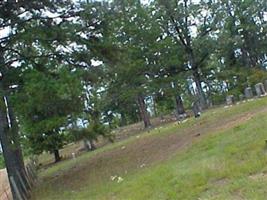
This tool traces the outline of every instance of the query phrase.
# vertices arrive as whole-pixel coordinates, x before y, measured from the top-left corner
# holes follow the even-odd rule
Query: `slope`
[[[33,199],[108,199],[134,200],[151,199],[263,199],[267,191],[264,187],[267,180],[267,174],[265,177],[265,170],[267,173],[267,156],[265,150],[265,144],[267,125],[267,99],[265,98],[227,108],[223,107],[210,110],[199,119],[190,119],[181,124],[173,123],[167,125],[139,135],[124,141],[107,146],[95,152],[86,154],[76,159],[63,162],[53,166],[41,172],[40,183],[34,192]]]

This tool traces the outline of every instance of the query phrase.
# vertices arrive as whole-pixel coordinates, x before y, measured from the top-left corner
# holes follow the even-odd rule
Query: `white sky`
[[[4,28],[6,29],[0,29],[0,38],[2,38],[8,36],[9,32],[10,32],[9,28]],[[152,0],[141,0],[142,3],[147,4]],[[264,15],[264,20],[267,21],[267,12],[265,12]],[[194,3],[199,2],[199,0],[193,0]],[[78,0],[74,0],[72,1],[76,1]]]

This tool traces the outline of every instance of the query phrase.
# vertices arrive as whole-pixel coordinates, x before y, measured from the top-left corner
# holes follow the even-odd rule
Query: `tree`
[[[150,63],[153,63],[152,74],[153,72],[152,80],[149,85],[154,94],[153,96],[156,97],[154,100],[157,104],[157,100],[161,100],[161,103],[166,103],[168,108],[166,111],[169,112],[175,108],[177,115],[181,115],[185,114],[184,104],[183,101],[182,96],[185,97],[184,92],[184,86],[186,83],[186,76],[187,72],[184,67],[185,58],[183,54],[183,50],[180,46],[176,45],[173,37],[168,37],[166,28],[161,30],[160,35],[157,40],[157,45],[155,45],[155,51],[157,56],[153,57],[153,61]],[[154,17],[153,15],[154,20],[157,20],[161,27],[165,27],[166,25],[164,21],[158,14],[156,11]],[[158,97],[165,97],[163,98],[157,98]],[[156,8],[151,7],[155,10]]]
[[[187,57],[187,65],[185,65],[186,69],[192,71],[193,78],[196,85],[197,91],[197,95],[202,108],[207,108],[207,102],[203,88],[203,80],[201,77],[202,72],[201,70],[205,65],[205,60],[206,62],[213,51],[212,40],[211,34],[215,31],[218,18],[216,14],[217,4],[211,0],[208,4],[204,1],[200,1],[199,3],[195,3],[187,0],[175,1],[163,1],[159,0],[157,2],[160,8],[159,11],[166,22],[169,25],[168,34],[173,36],[175,38],[177,45],[183,46],[184,53]],[[205,48],[202,47],[205,43]]]
[[[20,1],[2,1],[0,4],[0,27],[1,31],[0,44],[0,59],[1,81],[1,108],[0,113],[1,123],[0,137],[7,170],[9,177],[13,177],[18,186],[19,191],[23,194],[25,194],[19,180],[18,172],[22,178],[26,180],[24,165],[19,141],[20,137],[18,133],[15,117],[12,111],[12,107],[9,103],[8,98],[11,93],[10,86],[19,85],[20,78],[16,79],[19,76],[20,67],[36,67],[35,58],[47,57],[49,56],[44,54],[32,55],[29,51],[30,49],[25,47],[25,45],[29,44],[29,40],[41,41],[37,38],[41,35],[33,31],[35,28],[40,34],[41,30],[40,27],[45,27],[47,28],[60,18],[66,18],[70,16],[66,11],[72,9],[72,5],[69,1],[65,0],[59,2],[50,0],[41,1],[32,1],[30,5],[26,0]],[[15,195],[13,185],[11,188],[14,200],[19,197]],[[56,13],[56,17],[50,17],[47,15],[52,15]]]
[[[212,79],[217,81],[217,83],[210,83],[211,88],[213,85],[222,91],[225,96],[227,93],[238,94],[242,94],[245,87],[250,86],[256,82],[251,81],[253,74],[259,74],[257,68],[264,71],[266,70],[265,63],[266,22],[264,18],[264,10],[266,10],[266,2],[261,0],[257,1],[222,1],[219,6],[220,10],[221,22],[217,24],[219,30],[216,34],[217,50],[212,57],[208,70],[210,70],[210,66],[216,66],[216,76]],[[217,88],[213,93],[218,92]]]
[[[14,96],[14,103],[16,111],[17,111],[21,127],[25,136],[28,140],[31,148],[34,154],[41,154],[44,150],[54,154],[55,158],[55,162],[59,162],[60,158],[59,151],[63,146],[65,142],[65,131],[66,127],[69,123],[69,119],[74,118],[82,111],[82,102],[80,98],[82,91],[82,86],[76,72],[71,72],[59,67],[52,71],[51,67],[47,67],[53,72],[49,73],[43,73],[32,69],[25,73],[24,84],[23,88]]]
[[[264,57],[265,53],[263,46],[265,43],[266,31],[266,21],[264,18],[264,12],[267,8],[266,2],[261,0],[255,1],[241,1],[243,2],[232,0],[234,1],[223,1],[221,6],[225,9],[225,25],[223,30],[220,35],[226,40],[229,45],[230,41],[232,44],[228,47],[232,47],[232,50],[228,50],[234,55],[236,61],[240,60],[240,65],[247,67],[258,67],[262,68],[262,65],[265,59]],[[225,38],[225,34],[229,34],[230,38]]]
[[[128,104],[125,102],[133,102],[133,99],[138,107],[138,111],[141,119],[143,120],[145,128],[150,127],[151,125],[150,118],[147,110],[146,99],[149,98],[150,92],[148,88],[148,85],[152,75],[151,70],[154,54],[154,46],[160,32],[158,24],[154,21],[152,19],[149,8],[141,4],[140,1],[114,1],[111,5],[112,15],[113,17],[110,24],[111,34],[109,38],[117,47],[119,50],[118,56],[121,61],[109,66],[109,83],[108,88],[114,92],[116,88],[120,87],[122,92],[113,93],[113,97],[119,103],[124,102],[123,105]]]
[[[95,83],[93,87],[87,88],[85,97],[86,97],[84,101],[85,105],[84,111],[80,117],[84,123],[83,122],[82,127],[76,124],[72,128],[71,132],[74,139],[75,140],[83,140],[84,142],[85,149],[88,151],[93,150],[95,150],[96,146],[95,148],[94,142],[98,140],[99,136],[101,136],[105,138],[107,138],[111,141],[113,141],[112,136],[106,125],[104,125],[103,116],[103,100],[105,100],[102,95],[101,87]]]

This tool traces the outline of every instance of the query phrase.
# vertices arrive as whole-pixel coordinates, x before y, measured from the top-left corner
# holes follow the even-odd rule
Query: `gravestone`
[[[264,81],[265,91],[267,91],[267,80]]]
[[[240,94],[239,97],[239,101],[244,101],[245,97],[243,94]]]
[[[175,117],[177,121],[181,121],[185,119],[186,117],[187,119],[187,114],[186,113],[182,114],[178,114],[177,110],[173,110],[175,111],[173,112]]]
[[[255,85],[255,88],[257,96],[260,97],[266,95],[266,93],[263,83],[259,83]]]
[[[198,101],[194,102],[192,104],[192,110],[194,114],[195,118],[197,118],[201,116],[201,109]]]
[[[244,92],[245,96],[246,99],[250,99],[253,98],[253,94],[252,89],[251,87],[247,87]]]
[[[226,97],[226,104],[229,105],[233,105],[235,103],[234,98],[234,96],[232,95],[230,95]]]
[[[73,151],[72,155],[72,159],[76,159],[76,155]]]

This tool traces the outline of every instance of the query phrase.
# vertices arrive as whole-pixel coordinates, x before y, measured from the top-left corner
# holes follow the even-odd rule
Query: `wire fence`
[[[16,199],[23,200],[27,200],[31,195],[31,189],[35,186],[37,179],[36,167],[35,162],[31,162],[27,164],[26,164],[25,168],[26,172],[26,179],[23,179],[20,173],[17,171],[16,175],[19,177],[15,180],[13,176],[8,177],[7,173],[2,173],[0,179],[2,186],[0,189],[0,200],[13,200],[13,195],[15,195]],[[12,194],[11,190],[11,186],[14,190],[14,194]],[[23,187],[20,190],[19,187]]]

